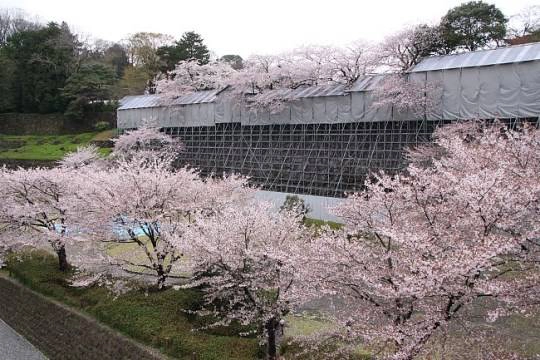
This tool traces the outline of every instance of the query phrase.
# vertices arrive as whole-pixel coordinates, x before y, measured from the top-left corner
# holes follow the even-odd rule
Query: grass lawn
[[[67,280],[70,274],[64,274],[57,270],[57,261],[56,257],[44,251],[37,250],[18,254],[18,261],[11,260],[7,263],[10,275],[33,290],[86,313],[103,323],[143,344],[159,349],[162,353],[175,358],[191,360],[194,352],[199,360],[223,360],[227,359],[242,360],[263,358],[263,352],[256,338],[248,338],[236,336],[239,330],[237,326],[226,328],[217,328],[206,331],[192,331],[205,325],[203,318],[187,314],[183,310],[196,308],[202,296],[197,290],[179,290],[169,289],[160,292],[139,290],[134,290],[114,298],[107,289],[95,286],[88,288],[75,288],[68,286]],[[302,359],[326,359],[326,355],[316,352],[303,353],[303,349],[290,340],[297,336],[310,335],[318,331],[333,328],[334,324],[316,318],[297,316],[289,316],[286,320],[286,339],[283,348],[284,355]],[[360,360],[369,358],[369,354],[359,348],[357,352],[347,359]],[[1,274],[8,275],[7,270],[3,269]]]
[[[233,359],[238,360],[259,358],[259,348],[257,338],[243,338],[233,335],[234,329],[219,328],[208,331],[191,331],[204,325],[199,317],[186,314],[182,309],[194,309],[200,300],[200,293],[194,290],[177,290],[169,289],[159,292],[146,292],[142,290],[133,290],[114,299],[105,288],[93,287],[83,289],[68,287],[66,280],[67,275],[58,271],[56,257],[43,252],[35,252],[23,255],[20,262],[10,262],[9,269],[12,275],[21,282],[36,291],[80,310],[94,317],[105,324],[133,338],[142,343],[156,348],[170,356],[182,359],[191,359],[194,352],[198,359]]]
[[[98,133],[94,136],[93,140],[98,141],[105,141],[115,137],[116,133],[116,129],[109,129],[111,130],[106,130]]]
[[[195,290],[179,290],[169,289],[159,292],[133,290],[115,299],[105,288],[93,287],[82,289],[67,286],[67,275],[57,271],[57,258],[43,251],[22,254],[19,261],[12,261],[8,263],[9,274],[22,283],[36,291],[89,314],[103,323],[146,345],[151,346],[174,358],[185,359],[192,359],[192,354],[196,352],[198,360],[215,359],[228,359],[243,360],[260,358],[262,354],[257,339],[237,337],[238,327],[218,328],[207,331],[192,331],[206,324],[202,318],[185,313],[184,309],[195,309],[201,300],[201,294]],[[482,314],[492,306],[485,304],[479,304],[463,315],[479,322],[473,328],[488,330],[485,344],[497,344],[508,350],[517,351],[527,358],[531,358],[540,353],[540,314],[532,317],[513,316],[501,319],[492,324],[484,323]],[[323,347],[321,352],[303,352],[294,337],[313,334],[319,331],[333,328],[335,324],[316,317],[304,316],[288,316],[286,320],[285,341],[282,348],[282,354],[288,358],[309,360],[328,359],[328,355],[333,353],[340,344],[329,344]],[[456,358],[474,358],[481,355],[482,349],[471,349],[466,343],[463,334],[459,327],[451,329],[446,345],[446,354],[456,355]],[[369,353],[359,345],[354,353],[342,359],[358,360],[371,358]],[[446,357],[438,354],[439,342],[436,340],[425,359],[441,359]],[[6,276],[5,268],[0,272]]]
[[[339,229],[343,227],[343,224],[336,222],[332,221],[328,221],[312,218],[308,217],[304,218],[304,224],[308,226],[321,227],[326,225],[335,230]]]
[[[109,130],[99,133],[95,132],[65,135],[27,135],[23,136],[7,135],[0,135],[0,159],[25,160],[60,160],[66,153],[74,151],[80,146],[86,145],[93,140],[102,140],[110,138],[114,134],[114,130]],[[105,155],[109,153],[111,149],[101,149],[101,152]]]

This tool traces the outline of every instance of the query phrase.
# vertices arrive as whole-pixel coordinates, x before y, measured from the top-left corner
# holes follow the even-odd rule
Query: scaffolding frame
[[[334,197],[343,197],[347,193],[361,189],[366,178],[371,171],[382,170],[393,173],[400,170],[405,166],[404,152],[405,148],[429,142],[435,128],[449,121],[412,121],[363,122],[324,124],[297,124],[243,125],[239,123],[220,123],[213,126],[185,127],[166,127],[161,130],[180,140],[185,146],[179,157],[179,165],[186,165],[199,169],[202,176],[209,176],[235,173],[250,177],[250,182],[264,190],[300,194]]]

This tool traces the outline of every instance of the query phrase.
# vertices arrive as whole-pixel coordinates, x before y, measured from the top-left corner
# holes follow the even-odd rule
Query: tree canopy
[[[112,68],[100,63],[94,63],[92,64],[84,64],[80,67],[79,71],[73,74],[67,79],[66,84],[62,91],[64,97],[70,100],[66,113],[71,116],[81,118],[86,108],[90,106],[97,108],[106,100],[110,99],[112,95],[112,88],[115,82],[115,75]]]
[[[37,30],[26,30],[13,34],[8,40],[3,50],[5,55],[15,66],[11,87],[13,94],[13,108],[19,112],[38,112],[43,113],[63,111],[67,102],[62,96],[61,89],[71,74],[77,67],[77,55],[80,50],[81,45],[66,23],[59,24],[52,22]]]
[[[518,14],[507,17],[496,6],[480,1],[472,1],[452,8],[437,24],[423,24],[407,27],[378,43],[356,42],[346,47],[320,46],[303,47],[277,55],[254,55],[247,59],[235,54],[228,54],[211,61],[211,52],[200,34],[194,31],[184,32],[178,40],[168,34],[149,32],[138,32],[117,43],[99,39],[89,40],[72,32],[66,23],[43,24],[19,10],[0,9],[0,89],[3,95],[0,101],[0,112],[65,112],[69,106],[72,111],[74,103],[73,91],[63,91],[84,80],[103,78],[105,67],[112,70],[113,78],[105,81],[109,99],[117,99],[127,95],[159,92],[159,83],[163,81],[187,80],[181,84],[167,87],[179,89],[210,89],[214,84],[223,85],[219,75],[241,91],[249,91],[253,95],[280,87],[293,88],[337,82],[349,85],[366,73],[382,71],[402,72],[417,64],[426,56],[476,50],[484,48],[533,42],[540,40],[540,6],[530,6]],[[83,97],[79,97],[79,110],[88,106]],[[232,84],[229,78],[236,72],[240,73]],[[272,98],[265,98],[271,105],[280,102]],[[90,76],[89,69],[93,69],[98,72]]]
[[[504,41],[506,34],[506,25],[508,21],[500,9],[493,5],[488,4],[481,1],[472,1],[458,6],[449,10],[447,14],[441,19],[441,34],[446,43],[448,51],[463,49],[465,50],[472,51],[492,45],[498,45]]]
[[[190,31],[183,34],[180,40],[176,41],[174,44],[162,46],[158,48],[156,54],[161,58],[161,71],[165,73],[174,69],[176,64],[181,61],[190,60],[196,60],[199,64],[203,65],[208,63],[210,58],[210,53],[201,36],[197,33],[193,31]]]

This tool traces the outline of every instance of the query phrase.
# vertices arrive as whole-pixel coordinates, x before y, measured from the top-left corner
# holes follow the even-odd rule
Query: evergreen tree
[[[174,69],[177,63],[181,61],[194,59],[198,60],[199,64],[203,65],[208,63],[210,58],[210,53],[201,36],[195,32],[191,31],[183,34],[180,40],[176,41],[173,45],[168,45],[160,47],[157,51],[157,54],[160,58],[161,62],[160,71],[165,73]]]
[[[9,38],[4,49],[6,57],[14,64],[13,84],[14,109],[18,112],[34,112],[47,113],[64,111],[67,103],[61,91],[70,75],[75,71],[78,64],[77,58],[81,45],[70,31],[66,23],[59,24],[52,22],[45,27],[37,30],[30,30],[18,32]]]
[[[14,75],[15,71],[15,63],[5,55],[0,47],[0,94],[2,94],[0,97],[0,113],[13,111],[15,107],[14,98],[14,91],[15,79]]]
[[[105,100],[110,100],[112,95],[112,88],[115,82],[115,74],[111,68],[100,63],[95,63],[91,64],[85,64],[80,67],[79,71],[71,75],[67,80],[66,85],[62,90],[63,96],[70,101],[65,114],[74,118],[81,118],[87,110],[99,111]]]
[[[480,48],[492,45],[499,45],[504,39],[507,31],[506,26],[508,20],[501,11],[496,6],[485,3],[481,1],[472,1],[456,7],[449,10],[447,14],[442,18],[441,23],[442,36],[447,47],[447,52],[463,49],[470,51],[474,51]]]
[[[103,62],[107,65],[112,66],[115,73],[116,77],[120,78],[123,76],[125,68],[128,64],[128,60],[126,52],[120,44],[113,44],[104,51],[103,58]]]
[[[191,31],[183,34],[181,39],[177,42],[177,46],[184,51],[187,58],[185,59],[197,59],[201,65],[209,63],[210,54],[208,49],[204,42],[203,38],[196,32]]]

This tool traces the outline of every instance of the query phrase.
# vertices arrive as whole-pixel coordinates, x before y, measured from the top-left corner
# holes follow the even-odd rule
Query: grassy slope
[[[10,270],[13,276],[34,290],[87,313],[113,328],[147,345],[158,348],[165,354],[182,359],[191,359],[195,352],[199,359],[232,359],[239,360],[256,358],[259,350],[256,339],[236,337],[229,334],[233,330],[225,329],[216,329],[211,332],[191,331],[201,325],[200,319],[186,314],[182,309],[193,309],[200,297],[199,293],[193,290],[176,290],[170,289],[160,292],[145,292],[137,289],[113,299],[104,288],[94,287],[83,289],[77,289],[67,286],[66,275],[58,272],[56,260],[52,255],[34,252],[32,257],[24,255],[21,262],[10,263]]]
[[[19,254],[19,261],[10,261],[8,266],[10,274],[25,285],[38,292],[87,313],[112,328],[146,345],[154,347],[172,357],[182,359],[192,359],[195,352],[199,360],[242,360],[261,358],[262,353],[256,338],[242,338],[233,334],[238,333],[238,328],[217,328],[208,332],[192,330],[205,325],[202,319],[192,315],[185,314],[184,309],[194,309],[200,299],[200,293],[194,290],[176,290],[170,289],[160,292],[145,292],[141,290],[134,290],[115,299],[105,288],[93,287],[84,289],[68,287],[66,280],[69,274],[63,274],[57,270],[57,261],[55,257],[43,251],[35,251],[30,254]],[[287,321],[286,337],[290,339],[300,335],[307,335],[336,326],[323,320],[293,316],[288,316]],[[295,343],[290,344],[288,339],[283,346],[284,355],[297,357],[299,352],[303,354],[298,359],[326,359],[327,355],[316,352],[307,352]],[[346,358],[352,360],[363,360],[369,358],[369,354],[359,348],[358,352]]]
[[[328,221],[312,218],[307,217],[305,218],[304,219],[304,224],[308,226],[320,227],[324,226],[328,226],[332,229],[339,229],[343,227],[343,224],[336,222],[332,221]]]
[[[182,310],[195,308],[200,299],[200,293],[193,290],[175,290],[171,289],[161,292],[132,291],[113,300],[106,289],[95,287],[84,289],[77,289],[67,286],[66,275],[58,272],[56,258],[46,253],[38,252],[31,257],[22,255],[20,262],[10,263],[10,271],[14,277],[36,291],[88,313],[100,321],[144,344],[158,348],[164,353],[179,359],[190,359],[193,353],[197,354],[199,360],[208,359],[255,359],[260,354],[256,339],[237,337],[235,329],[216,329],[209,332],[192,330],[204,324],[201,319],[192,315],[188,315]],[[487,330],[485,346],[489,348],[491,344],[496,344],[507,350],[513,350],[531,358],[540,352],[540,315],[527,318],[520,316],[512,316],[488,325],[482,319],[487,307],[479,304],[463,316],[476,320],[475,328]],[[293,339],[297,336],[306,335],[335,326],[333,323],[310,317],[288,316],[285,336],[293,341],[284,343],[282,350],[286,357],[298,355],[300,348]],[[477,358],[483,349],[470,348],[463,339],[464,334],[458,329],[453,329],[445,342],[448,353],[463,358]],[[328,359],[327,352],[332,353],[338,344],[334,344],[331,349],[327,348],[321,353],[308,352],[298,358],[307,360]],[[441,359],[444,355],[438,355],[439,341],[435,341],[429,353],[424,359]],[[357,351],[346,359],[365,359],[370,358],[369,354],[359,346]]]
[[[28,135],[24,136],[4,135],[0,135],[0,159],[29,160],[60,160],[66,153],[74,151],[79,147],[87,144],[94,139],[102,140],[109,137],[113,134],[113,130],[100,133],[95,132],[65,135]],[[108,149],[102,149],[106,154]]]

